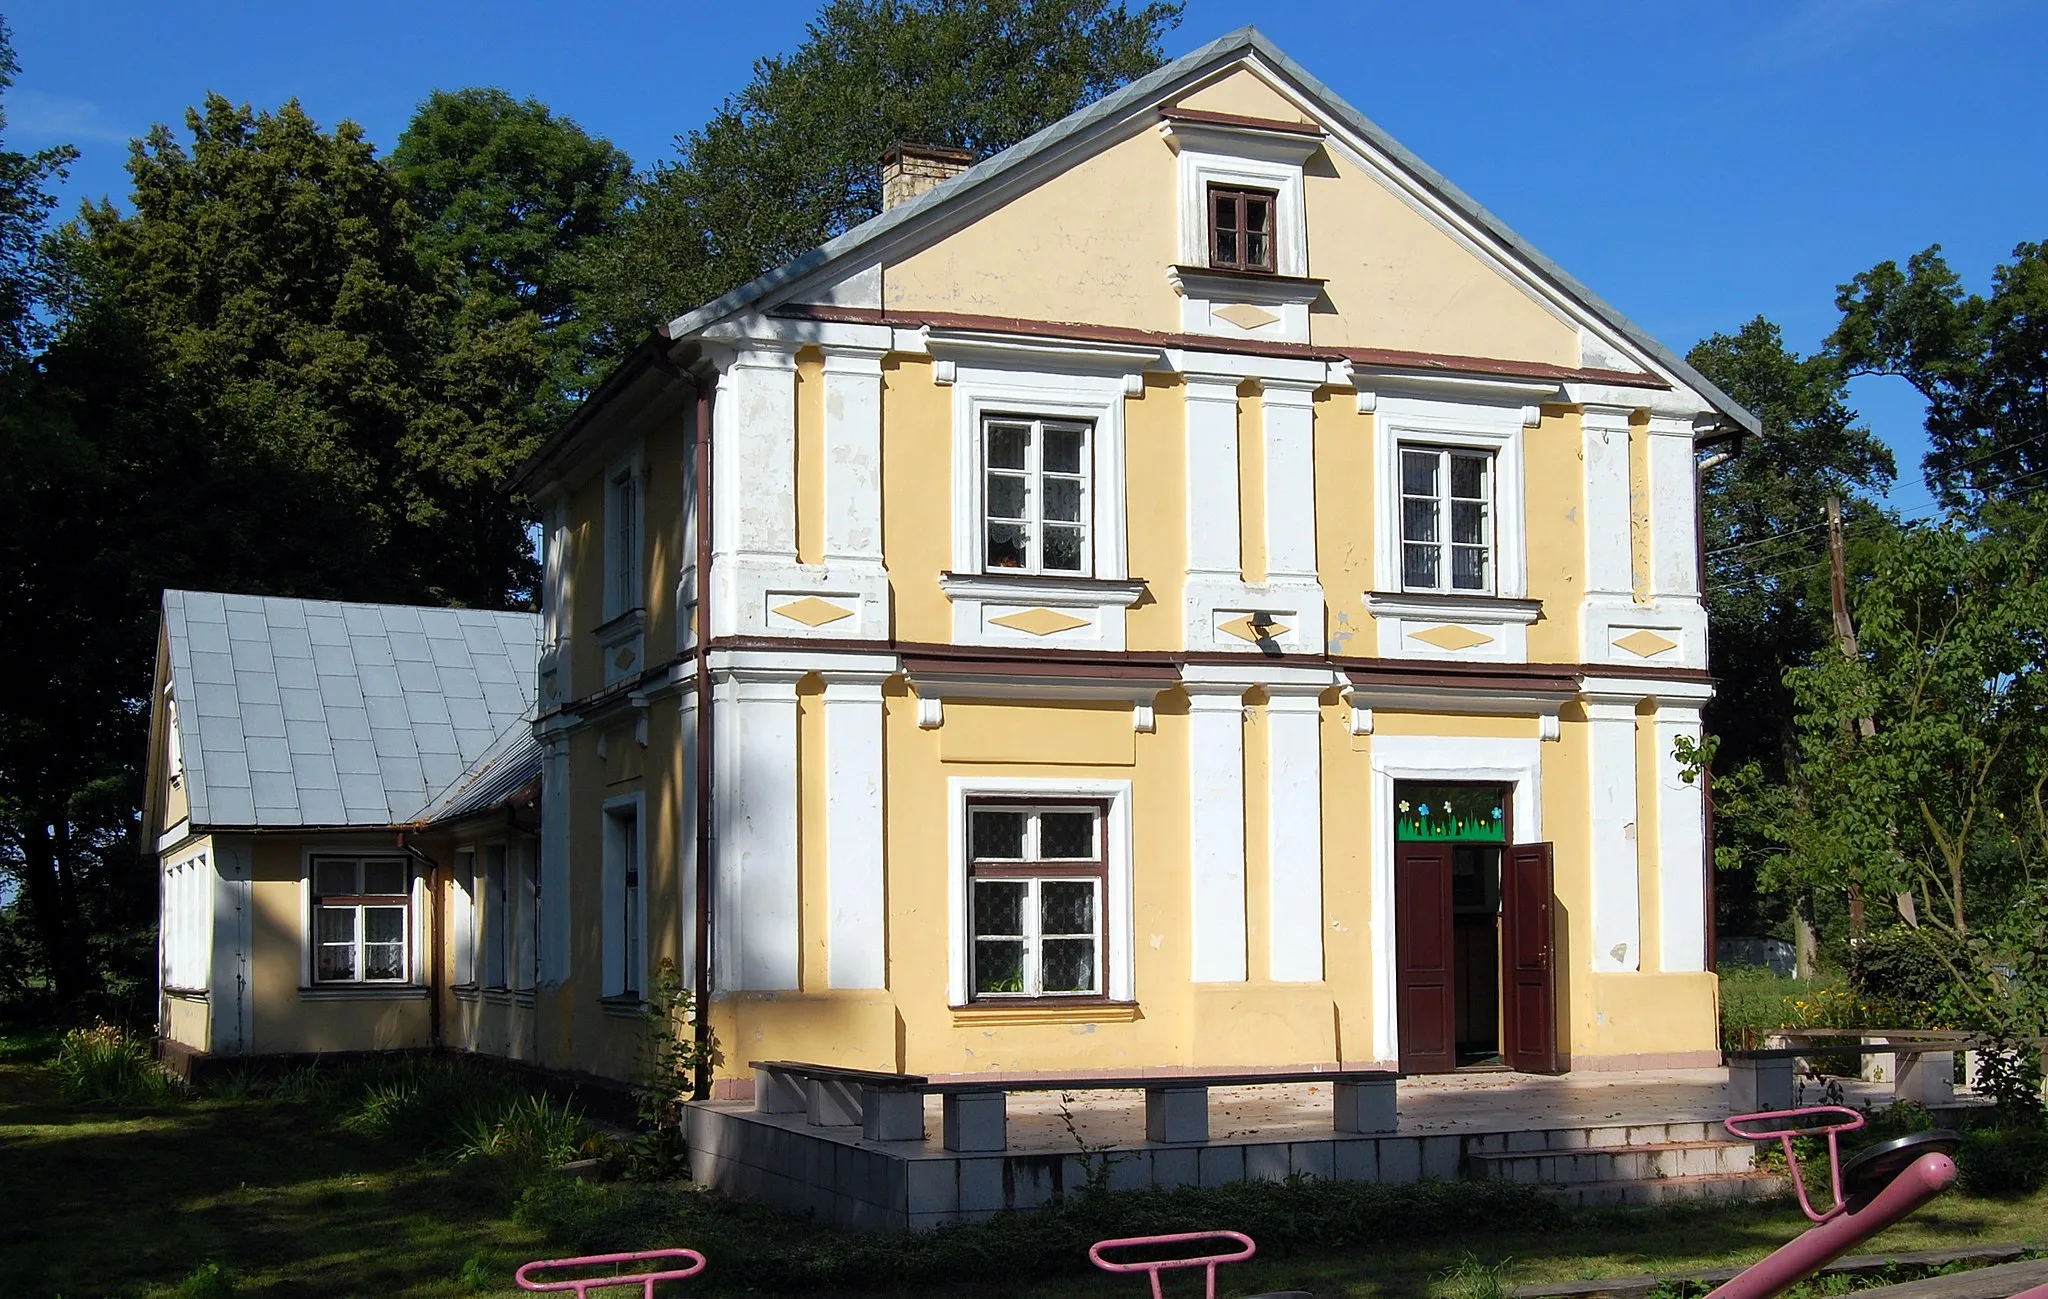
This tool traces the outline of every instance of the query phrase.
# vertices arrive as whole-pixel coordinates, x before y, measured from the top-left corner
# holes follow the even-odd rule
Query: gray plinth
[[[804,1080],[801,1076],[779,1069],[755,1068],[755,1111],[762,1113],[798,1113],[807,1110],[807,1098]]]
[[[1333,1085],[1333,1130],[1343,1133],[1382,1134],[1395,1132],[1397,1125],[1397,1104],[1394,1078],[1362,1082],[1340,1082]]]
[[[1006,1093],[998,1091],[947,1093],[942,1101],[942,1132],[944,1149],[957,1152],[998,1152],[1006,1149]]]
[[[1789,1057],[1746,1059],[1737,1057],[1728,1061],[1730,1112],[1745,1113],[1789,1109],[1793,1102],[1793,1060]]]
[[[861,1089],[857,1083],[819,1078],[806,1079],[807,1091],[807,1122],[813,1126],[856,1126],[862,1124]]]
[[[1145,1088],[1147,1141],[1181,1144],[1207,1142],[1209,1138],[1208,1089],[1206,1085],[1173,1085]]]
[[[1954,1103],[1954,1052],[1924,1052],[1915,1054],[1898,1054],[1894,1090],[1894,1100],[1913,1102],[1928,1106],[1946,1106]]]
[[[863,1087],[861,1101],[863,1138],[872,1141],[905,1141],[922,1140],[924,1133],[923,1093],[891,1088]]]

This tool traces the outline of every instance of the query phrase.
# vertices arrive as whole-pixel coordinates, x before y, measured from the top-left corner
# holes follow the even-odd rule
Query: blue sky
[[[1833,287],[1868,266],[1940,242],[1974,288],[2019,240],[2048,238],[2048,99],[2038,87],[2048,42],[2048,0],[1721,0],[1717,3],[1297,3],[1259,6],[1192,0],[1168,50],[1176,55],[1250,20],[1328,84],[1674,349],[1762,313],[1781,324],[1792,346],[1810,351],[1833,325]],[[505,0],[498,3],[202,4],[1,0],[23,70],[7,104],[10,148],[71,141],[84,151],[65,197],[124,196],[126,141],[158,120],[174,122],[208,89],[267,108],[296,95],[323,124],[351,117],[387,148],[427,91],[486,83],[544,100],[647,164],[748,78],[752,60],[799,44],[813,3],[759,0],[740,5],[574,6]],[[1871,380],[1855,392],[1866,418],[1900,453],[1902,482],[1893,498],[1910,513],[1922,509],[1920,405],[1900,381]]]

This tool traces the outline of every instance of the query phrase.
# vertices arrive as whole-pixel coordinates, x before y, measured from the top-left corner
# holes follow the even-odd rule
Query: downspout
[[[695,771],[696,799],[696,884],[695,915],[696,995],[694,1001],[694,1041],[696,1060],[693,1090],[696,1100],[710,1099],[712,1084],[710,1058],[712,1038],[709,1016],[712,976],[710,908],[713,864],[711,827],[713,718],[709,648],[711,625],[712,489],[710,447],[713,399],[711,387],[700,380],[697,388],[695,459],[696,487],[696,608],[693,640],[697,734]]]

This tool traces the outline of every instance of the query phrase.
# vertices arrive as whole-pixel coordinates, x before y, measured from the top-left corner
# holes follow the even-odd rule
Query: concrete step
[[[1772,1198],[1784,1193],[1786,1185],[1782,1178],[1770,1173],[1753,1171],[1656,1179],[1585,1182],[1544,1186],[1543,1190],[1578,1206],[1641,1206],[1686,1201],[1754,1199]]]
[[[1468,1154],[1468,1174],[1481,1179],[1548,1185],[1664,1179],[1751,1172],[1756,1149],[1749,1143],[1705,1141],[1670,1141],[1656,1144],[1594,1147],[1571,1150]]]
[[[1464,1139],[1467,1151],[1491,1154],[1641,1146],[1710,1141],[1728,1141],[1728,1135],[1719,1122],[1693,1121],[1605,1126],[1571,1126],[1537,1130],[1470,1134]]]

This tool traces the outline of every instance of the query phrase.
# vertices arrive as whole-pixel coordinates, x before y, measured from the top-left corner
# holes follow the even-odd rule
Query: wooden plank
[[[1641,1299],[1663,1282],[1694,1282],[1717,1285],[1737,1275],[1742,1268],[1726,1267],[1679,1274],[1641,1274],[1544,1285],[1527,1285],[1513,1288],[1514,1299]],[[2040,1248],[2020,1243],[1997,1243],[1957,1248],[1840,1258],[1817,1275],[1870,1275],[1895,1267],[1946,1267],[1957,1263],[2000,1264]],[[2002,1269],[1986,1267],[1977,1271],[1857,1292],[1856,1297],[1886,1295],[1931,1281],[1948,1281]],[[2004,1299],[2027,1284],[1986,1291],[1982,1299]],[[1973,1299],[1961,1294],[1898,1296],[1897,1299]],[[2012,1264],[2017,1267],[2048,1266],[2048,1259],[2032,1263]]]
[[[2019,1292],[2048,1282],[2048,1259],[2037,1259],[1993,1266],[1856,1292],[1860,1299],[2005,1299]]]

